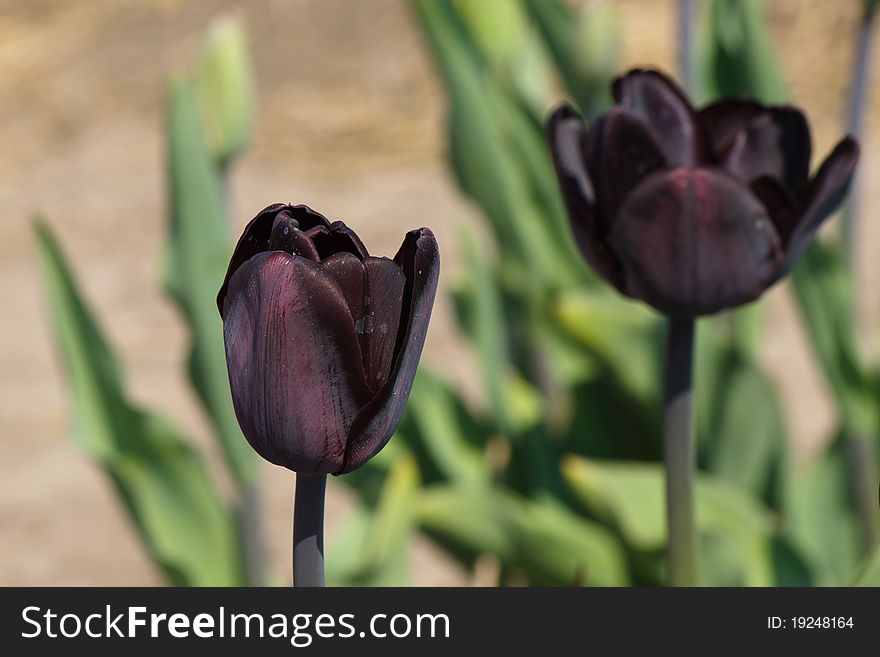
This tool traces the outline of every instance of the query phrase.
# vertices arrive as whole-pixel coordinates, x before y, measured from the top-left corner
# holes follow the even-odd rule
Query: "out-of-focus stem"
[[[864,116],[867,103],[870,56],[873,41],[872,36],[876,9],[874,5],[866,3],[866,8],[859,26],[853,70],[852,85],[847,120],[847,127],[849,134],[858,139],[863,131]],[[850,270],[854,278],[856,257],[856,237],[858,217],[855,184],[845,207],[842,224],[843,241]]]
[[[849,460],[849,467],[855,500],[857,504],[865,545],[870,548],[877,539],[878,533],[877,509],[875,504],[876,468],[876,450],[874,436],[859,436],[848,431],[845,435]],[[865,2],[865,9],[859,27],[853,69],[852,85],[847,118],[848,133],[858,140],[862,134],[869,89],[869,68],[877,3]],[[858,173],[844,209],[842,220],[842,237],[851,284],[856,291],[858,263],[857,250],[858,216]],[[850,312],[856,324],[858,295],[853,293]]]
[[[877,487],[876,452],[872,436],[860,436],[848,433],[846,446],[854,498],[857,508],[862,531],[864,547],[869,550],[876,542],[878,538],[878,516],[880,512],[877,502]]]
[[[265,558],[263,539],[262,510],[258,480],[254,480],[241,487],[241,499],[239,511],[239,523],[243,555],[245,580],[248,586],[263,586],[265,582],[264,564]]]
[[[297,587],[323,587],[325,582],[323,544],[324,504],[326,481],[326,474],[317,475],[297,473],[296,478],[293,529],[293,585]]]
[[[689,96],[693,97],[695,90],[695,85],[693,59],[693,42],[694,6],[692,0],[678,0],[677,11],[678,53],[678,67],[683,87]]]
[[[697,582],[697,538],[695,520],[694,485],[695,471],[695,446],[692,379],[695,322],[693,317],[670,317],[668,322],[667,353],[664,388],[664,460],[666,476],[666,498],[668,537],[667,559],[668,569],[668,582],[674,586],[695,586]]]

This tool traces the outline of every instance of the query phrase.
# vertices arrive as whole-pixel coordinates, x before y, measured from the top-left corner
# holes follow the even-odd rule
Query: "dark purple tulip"
[[[549,119],[548,140],[576,241],[594,270],[624,294],[644,301],[665,314],[694,316],[712,313],[753,300],[788,272],[823,222],[839,206],[847,192],[858,157],[858,144],[848,136],[838,144],[810,180],[811,139],[807,122],[801,111],[791,106],[767,107],[749,99],[724,100],[695,111],[675,83],[657,71],[634,70],[613,81],[614,105],[587,129],[581,117],[569,105],[560,106]]]
[[[255,450],[268,461],[302,473],[341,474],[358,468],[385,446],[398,424],[408,398],[426,335],[439,276],[439,249],[432,233],[427,227],[408,232],[394,260],[370,256],[355,232],[339,221],[333,222],[306,206],[277,204],[265,208],[249,223],[237,245],[217,301],[223,321],[228,369],[235,411],[244,435]]]

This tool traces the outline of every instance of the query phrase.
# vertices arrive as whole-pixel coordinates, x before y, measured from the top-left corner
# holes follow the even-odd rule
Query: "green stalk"
[[[857,435],[847,429],[845,439],[854,496],[858,509],[864,543],[868,549],[876,542],[878,535],[878,525],[875,492],[877,454],[874,435]],[[878,3],[874,0],[864,2],[865,7],[859,27],[853,69],[852,87],[847,118],[847,128],[850,135],[857,139],[862,137],[865,111],[868,101],[870,64],[874,23]],[[857,175],[843,212],[842,221],[842,237],[851,284],[856,291],[858,214]],[[855,321],[857,313],[857,294],[852,294],[850,313]]]
[[[667,354],[664,388],[664,461],[666,476],[666,499],[668,534],[667,564],[668,568],[668,582],[673,586],[694,586],[698,583],[697,550],[694,493],[695,465],[695,442],[692,380],[695,321],[693,317],[670,316],[668,321]]]
[[[295,587],[323,587],[325,583],[323,544],[324,504],[326,484],[326,475],[297,473],[295,495],[293,529],[293,583]]]
[[[678,0],[677,9],[678,54],[678,67],[682,85],[689,96],[693,99],[695,92],[694,65],[693,59],[694,25],[694,6],[692,0]]]

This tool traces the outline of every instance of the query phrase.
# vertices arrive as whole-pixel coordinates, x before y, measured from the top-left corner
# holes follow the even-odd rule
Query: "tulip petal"
[[[401,314],[406,282],[406,277],[401,269],[392,259],[369,257],[363,262],[366,273],[366,284],[365,313],[360,324],[356,323],[355,328],[360,341],[365,375],[367,383],[371,390],[378,391],[387,381],[391,371],[401,319]]]
[[[362,323],[364,314],[365,278],[366,273],[362,262],[355,256],[347,252],[335,254],[322,262],[321,265],[325,272],[331,275],[336,281],[344,295],[352,317],[353,326],[357,327],[358,323]]]
[[[359,348],[349,310],[339,286],[317,263],[279,251],[258,254],[239,267],[232,277],[225,306],[224,333],[230,382],[235,410],[244,435],[259,454],[271,462],[299,472],[322,473],[337,472],[344,464],[345,442],[354,419],[370,396],[364,379]]]
[[[587,169],[584,151],[587,132],[582,117],[570,106],[564,103],[551,115],[547,125],[547,138],[564,202],[575,239],[586,260],[600,276],[616,286],[620,279],[619,265],[614,256],[600,238],[606,231],[600,224],[602,218],[598,211],[594,187]]]
[[[665,166],[666,162],[661,148],[651,134],[646,124],[634,113],[621,107],[614,107],[596,121],[589,131],[586,148],[590,173],[595,185],[598,206],[604,219],[603,232],[599,233],[603,238],[612,225],[618,209],[628,193],[644,178],[650,173]]]
[[[299,224],[287,210],[278,213],[273,223],[268,250],[277,251],[284,251],[293,255],[299,255],[317,262],[320,258],[310,238],[299,228]]]
[[[836,211],[843,201],[849,189],[859,157],[860,148],[857,142],[849,136],[838,143],[820,167],[816,175],[810,183],[801,215],[784,245],[785,258],[774,280],[782,277],[788,272],[808,245],[824,220]]]
[[[225,278],[217,297],[218,308],[222,317],[224,300],[226,296],[231,278],[237,269],[255,255],[262,252],[270,250],[270,242],[273,224],[276,217],[281,211],[287,211],[296,219],[303,231],[318,225],[329,226],[329,222],[324,216],[305,205],[288,205],[277,203],[265,208],[252,219],[246,227],[234,250]]]
[[[749,99],[724,99],[708,105],[697,112],[697,116],[703,127],[713,151],[719,160],[729,148],[738,132],[752,119],[763,113],[767,109],[759,103]]]
[[[748,189],[729,176],[708,169],[681,167],[652,174],[630,194],[623,206],[609,236],[609,243],[620,259],[626,272],[625,293],[643,300],[664,313],[693,316],[711,313],[752,300],[762,293],[782,259],[778,236],[763,206]]]
[[[345,463],[340,473],[349,472],[359,467],[384,447],[399,424],[411,389],[426,336],[439,278],[439,248],[432,233],[427,227],[408,232],[394,260],[406,276],[400,327],[396,342],[394,362],[388,381],[376,396],[361,410],[352,427],[346,451]]]
[[[804,116],[799,110],[789,107],[780,107],[767,110],[751,119],[737,131],[722,158],[724,168],[732,175],[745,183],[763,176],[770,176],[779,181],[788,193],[795,193],[808,179],[811,148],[809,127]]]
[[[776,178],[769,176],[762,176],[752,181],[749,186],[752,192],[763,204],[778,234],[783,250],[796,226],[799,218],[798,210],[792,198],[785,191]]]
[[[612,93],[616,102],[641,117],[649,128],[656,141],[661,147],[669,165],[693,165],[707,161],[709,154],[708,146],[700,124],[693,109],[683,93],[671,79],[656,71],[644,70],[634,70],[621,77],[616,78],[612,85]]]
[[[356,233],[340,221],[335,221],[329,227],[319,226],[307,232],[315,245],[322,259],[340,252],[348,252],[362,259],[370,256],[366,248]]]

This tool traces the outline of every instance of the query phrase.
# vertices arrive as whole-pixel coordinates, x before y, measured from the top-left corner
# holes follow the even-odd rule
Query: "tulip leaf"
[[[620,46],[620,28],[618,18],[609,2],[592,2],[575,15],[562,0],[526,0],[525,6],[538,27],[558,68],[568,91],[585,115],[592,118],[611,104],[610,83],[617,71]]]
[[[488,480],[489,473],[483,455],[488,428],[483,426],[468,410],[463,402],[446,382],[422,367],[417,375],[409,399],[406,415],[398,431],[413,451],[419,463],[421,474],[426,483],[445,481],[478,482]]]
[[[658,383],[661,379],[662,353],[662,322],[646,308],[611,295],[598,292],[575,292],[561,295],[557,300],[553,309],[555,316],[563,330],[604,365],[636,399],[647,405],[660,405]]]
[[[842,585],[848,583],[852,572],[858,562],[862,538],[852,498],[852,485],[845,453],[845,446],[841,433],[835,440],[828,451],[805,468],[795,471],[790,478],[785,511],[786,533],[806,558],[817,575],[817,585]]]
[[[783,103],[787,97],[786,87],[771,42],[764,25],[761,0],[711,0],[708,9],[708,24],[704,41],[703,74],[707,101],[730,97],[751,96],[765,103]]]
[[[447,550],[465,564],[471,565],[478,556],[485,554],[495,555],[502,562],[513,563],[516,546],[509,528],[511,514],[516,512],[517,508],[510,493],[487,485],[450,486],[443,485],[425,488],[420,494],[417,513],[420,526]]]
[[[702,543],[707,543],[715,554],[705,560],[702,568],[704,583],[712,585],[738,583],[749,585],[769,585],[772,581],[772,524],[769,512],[757,501],[741,489],[708,475],[698,475],[696,485],[696,520]],[[651,552],[663,549],[666,543],[666,529],[664,473],[660,465],[588,460],[571,456],[563,460],[562,471],[572,490],[587,511],[599,519],[616,527],[626,542],[635,550]],[[735,578],[730,575],[730,570],[736,573]],[[724,546],[737,546],[729,550]]]
[[[523,512],[513,516],[513,529],[521,566],[527,573],[533,585],[559,585],[570,586],[577,583],[590,586],[622,586],[628,584],[628,577],[622,546],[612,533],[597,523],[589,521],[554,503],[527,503]]]
[[[514,428],[511,410],[508,406],[504,380],[511,375],[510,348],[507,339],[507,328],[503,311],[501,296],[496,279],[486,259],[485,251],[481,250],[468,232],[461,232],[461,239],[474,293],[473,316],[474,337],[490,405],[499,430],[510,433]]]
[[[521,570],[532,585],[571,585],[579,580],[590,585],[624,585],[628,580],[620,544],[607,530],[550,502],[533,502],[496,488],[470,485],[432,487],[424,491],[419,506],[419,516],[422,528],[466,563],[472,563],[478,556],[488,554],[497,557],[503,565]]]
[[[544,146],[541,126],[524,113],[521,104],[507,95],[493,79],[461,20],[448,0],[414,0],[414,6],[448,89],[450,102],[450,156],[456,177],[464,192],[475,199],[485,212],[504,256],[517,263],[530,278],[557,284],[583,278],[586,272],[575,252],[570,239],[558,239],[567,233],[566,218],[554,184],[546,184],[554,179],[549,156]]]
[[[706,469],[724,480],[737,485],[774,508],[779,508],[787,462],[786,429],[782,411],[772,382],[756,363],[740,349],[729,343],[721,346],[709,331],[701,331],[699,337],[696,389],[707,401],[699,406],[702,416],[698,422],[702,439],[702,450]]]
[[[77,289],[67,263],[47,225],[38,222],[36,229],[39,254],[58,342],[70,389],[75,423],[74,435],[79,447],[102,467],[114,485],[146,547],[173,585],[235,585],[241,582],[241,561],[234,518],[224,504],[199,453],[192,447],[163,419],[132,404],[125,393],[119,365]]]
[[[530,23],[519,1],[503,0],[455,0],[454,5],[496,78],[513,92],[520,96],[532,111],[539,114],[544,111],[552,90],[551,83],[552,69],[542,42]]]
[[[792,278],[797,299],[815,353],[830,387],[840,407],[847,432],[856,436],[873,436],[880,432],[880,422],[874,387],[870,376],[863,368],[855,339],[856,333],[851,314],[851,291],[845,265],[838,248],[827,246],[815,241],[806,251],[793,271]]]
[[[253,112],[254,86],[244,30],[238,21],[231,17],[226,16],[215,20],[208,28],[195,81],[199,104],[200,116],[208,145],[220,168],[225,169],[233,158],[244,149],[248,142]]]
[[[251,481],[258,471],[255,456],[240,431],[232,406],[226,364],[221,321],[215,299],[225,276],[230,250],[223,198],[217,174],[203,138],[197,110],[196,94],[188,82],[177,80],[172,83],[167,107],[167,129],[171,206],[170,230],[166,251],[165,281],[167,289],[180,308],[191,330],[190,374],[196,390],[216,430],[227,464],[237,481],[242,484]]]
[[[878,541],[870,551],[856,570],[852,579],[849,585],[864,587],[880,587],[880,541]]]
[[[337,542],[337,551],[348,551],[358,555],[353,559],[342,559],[341,564],[348,567],[344,570],[334,569],[332,582],[337,585],[360,586],[400,586],[406,583],[408,575],[408,548],[414,527],[414,515],[419,493],[418,469],[415,461],[409,454],[399,458],[390,469],[382,488],[379,499],[374,509],[369,511],[362,507],[355,519],[354,531],[341,542]],[[352,543],[357,536],[360,540]]]

